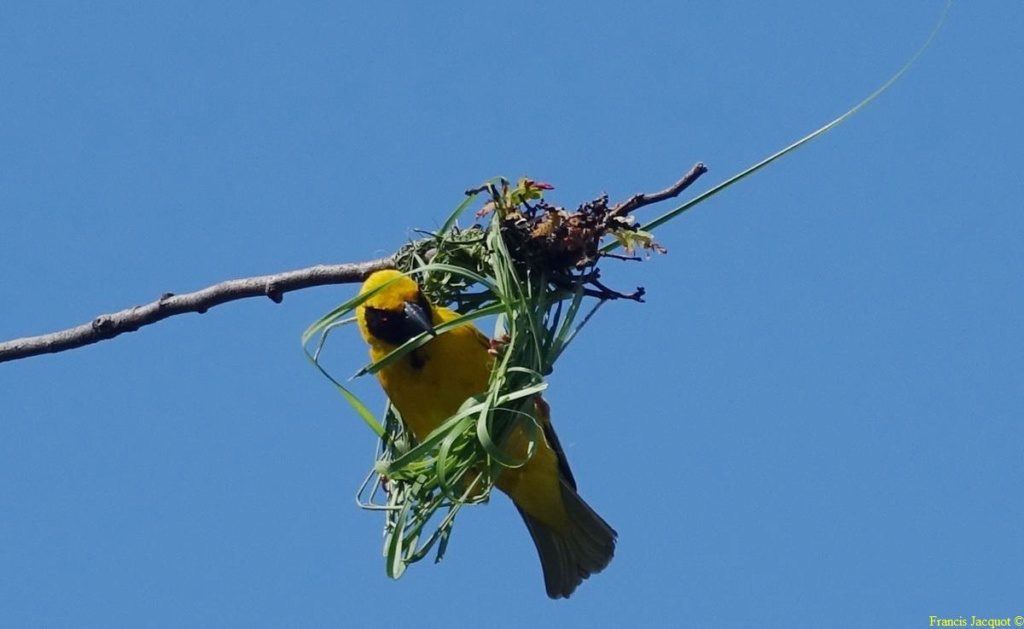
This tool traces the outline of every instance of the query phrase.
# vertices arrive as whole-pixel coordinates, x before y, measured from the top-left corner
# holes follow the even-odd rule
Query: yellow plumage
[[[551,424],[547,404],[537,397],[535,416],[542,431],[534,455],[522,467],[503,470],[495,485],[512,499],[523,517],[536,544],[544,572],[547,594],[553,598],[568,597],[582,580],[604,568],[613,557],[616,534],[576,493],[575,483]],[[475,327],[467,323],[441,334],[377,373],[382,387],[417,440],[423,440],[471,396],[486,391],[494,360],[488,339]],[[458,313],[428,303],[413,280],[403,276],[362,303],[357,312],[361,334],[369,345],[372,359],[376,362],[406,340],[429,328],[455,319]],[[361,291],[367,293],[400,276],[396,271],[381,271],[369,276]],[[513,456],[524,456],[525,435],[510,435],[506,447]]]

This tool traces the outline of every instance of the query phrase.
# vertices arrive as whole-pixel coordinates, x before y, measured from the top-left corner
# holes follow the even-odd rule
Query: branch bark
[[[99,316],[90,322],[76,327],[44,335],[22,338],[0,343],[0,363],[48,353],[55,353],[82,347],[134,331],[172,316],[192,312],[202,314],[212,307],[232,301],[254,297],[268,297],[276,303],[281,303],[284,293],[317,286],[361,282],[374,271],[394,267],[393,257],[386,257],[365,262],[331,265],[319,265],[303,269],[268,275],[225,281],[191,293],[176,295],[168,292],[154,302]]]
[[[611,209],[611,214],[615,216],[625,216],[642,207],[676,197],[692,184],[701,176],[706,173],[708,169],[704,163],[698,162],[679,180],[668,188],[656,193],[639,193],[627,200],[618,204]]]
[[[0,343],[0,363],[50,353],[55,353],[86,346],[127,333],[176,315],[192,312],[201,314],[220,304],[247,298],[265,296],[277,303],[282,302],[284,293],[317,286],[361,282],[374,271],[395,267],[394,256],[364,262],[332,265],[320,265],[303,269],[275,274],[225,281],[195,292],[179,295],[167,292],[154,302],[99,316],[88,323],[64,330],[38,336],[21,338]],[[612,215],[623,216],[637,209],[677,196],[707,171],[706,165],[698,162],[676,183],[661,192],[637,194],[611,208]],[[641,300],[643,292],[632,295],[618,294],[618,296]]]

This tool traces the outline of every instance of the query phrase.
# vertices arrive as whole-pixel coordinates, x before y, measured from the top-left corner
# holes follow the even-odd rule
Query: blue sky
[[[606,265],[609,284],[647,287],[647,304],[610,303],[562,359],[550,381],[555,421],[584,496],[620,533],[616,559],[567,601],[547,601],[529,535],[504,496],[462,514],[445,561],[419,564],[396,583],[384,576],[379,516],[357,509],[352,498],[372,460],[375,438],[301,355],[299,336],[309,323],[353,294],[354,287],[331,287],[219,307],[73,352],[0,365],[0,627],[329,627],[361,625],[640,626],[927,626],[928,617],[1024,615],[1024,508],[1021,467],[1024,438],[1024,250],[1021,2],[958,2],[934,46],[902,82],[850,122],[658,231],[670,253],[640,264]],[[703,190],[841,113],[894,73],[925,39],[941,9],[941,1],[759,4],[654,2],[553,6],[539,2],[382,5],[378,3],[7,3],[0,10],[0,288],[0,339],[67,328],[108,312],[225,279],[386,255],[418,228],[436,228],[468,188],[496,174],[553,181],[552,201],[571,206],[606,191],[613,198],[663,188],[700,159],[712,169],[695,189]],[[354,372],[367,358],[355,330],[346,330],[330,349]],[[383,399],[372,380],[354,386],[376,408]]]

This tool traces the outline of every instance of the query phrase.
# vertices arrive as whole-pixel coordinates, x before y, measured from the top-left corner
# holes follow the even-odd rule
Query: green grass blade
[[[343,385],[331,376],[315,358],[307,351],[305,353],[307,358],[335,387],[344,397],[361,418],[379,438],[384,438],[386,433],[385,429],[376,419],[373,413],[349,390]]]
[[[466,196],[468,197],[452,212],[441,228],[440,233],[447,233],[456,223],[458,219],[466,210],[474,199],[479,196],[480,192],[475,192]],[[489,186],[500,182],[501,178],[497,177],[484,182],[484,186]]]
[[[645,230],[651,231],[707,199],[767,166],[787,154],[840,125],[879,97],[906,74],[932,44],[941,29],[949,11],[952,0],[947,0],[939,19],[925,42],[907,62],[890,78],[872,93],[840,116],[818,129],[715,186],[691,200],[667,212],[655,219],[642,225]],[[619,247],[620,243],[612,242],[602,248],[602,252],[609,252]]]

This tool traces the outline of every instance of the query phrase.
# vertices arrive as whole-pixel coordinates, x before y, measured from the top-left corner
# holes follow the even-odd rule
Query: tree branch
[[[55,353],[78,348],[112,338],[176,315],[192,312],[203,314],[211,307],[232,301],[253,297],[266,296],[276,303],[282,302],[284,293],[317,286],[361,282],[374,271],[395,267],[394,256],[364,262],[333,265],[321,265],[282,273],[225,281],[195,292],[179,295],[167,293],[154,302],[99,316],[89,323],[53,333],[17,339],[0,343],[0,363],[48,353]],[[639,193],[609,209],[612,216],[624,216],[639,208],[676,197],[708,170],[703,163],[698,162],[683,177],[670,187],[657,193]],[[631,295],[615,293],[599,285],[603,292],[597,292],[594,296],[642,300],[642,289]]]
[[[611,209],[611,216],[625,216],[633,211],[642,207],[660,202],[677,196],[696,181],[700,176],[707,172],[707,167],[702,162],[698,162],[683,177],[670,187],[660,192],[650,194],[639,193],[627,200],[618,204]]]
[[[167,293],[154,302],[99,316],[89,323],[65,330],[39,336],[22,338],[0,343],[0,363],[48,353],[54,353],[82,347],[118,336],[176,315],[190,312],[205,313],[209,308],[232,301],[253,297],[266,296],[276,303],[282,302],[284,293],[316,286],[361,282],[371,273],[377,270],[395,267],[392,256],[364,262],[332,265],[322,265],[276,274],[225,281],[195,292],[179,295]]]

